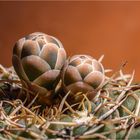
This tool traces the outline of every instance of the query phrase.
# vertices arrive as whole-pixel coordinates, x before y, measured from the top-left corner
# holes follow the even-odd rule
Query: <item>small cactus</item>
[[[90,56],[86,55],[75,55],[69,59],[68,64],[64,67],[63,72],[62,80],[63,86],[66,92],[71,91],[70,96],[71,101],[80,101],[83,97],[82,93],[86,93],[88,98],[91,100],[92,100],[95,95],[95,90],[101,87],[103,83],[105,78],[104,73],[104,69],[101,63],[94,59]],[[80,94],[81,92],[82,94]]]
[[[48,35],[43,33],[36,32],[36,33],[29,34],[29,35],[17,41],[14,47],[13,52],[13,65],[16,72],[20,79],[25,82],[32,87],[33,85],[33,91],[39,92],[39,93],[44,95],[41,98],[47,97],[47,100],[45,99],[43,100],[47,101],[48,100],[48,96],[47,92],[50,91],[54,90],[55,86],[58,82],[60,79],[60,72],[65,62],[66,58],[66,53],[60,41],[54,37]]]

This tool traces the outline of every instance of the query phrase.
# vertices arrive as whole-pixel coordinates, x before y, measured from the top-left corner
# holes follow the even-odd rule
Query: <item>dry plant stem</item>
[[[51,121],[50,124],[59,124],[69,126],[77,126],[79,124],[72,122],[61,122],[57,121],[59,122],[55,121]]]
[[[17,139],[17,137],[14,133],[14,131],[20,131],[24,132],[25,131],[35,139],[43,139],[44,134],[49,134],[53,136],[63,137],[65,139],[88,139],[92,138],[92,139],[96,138],[100,139],[109,140],[107,136],[113,133],[117,133],[119,131],[124,130],[128,130],[125,136],[125,140],[129,139],[129,137],[134,127],[138,124],[140,119],[139,115],[140,109],[140,100],[138,96],[135,91],[140,88],[140,85],[131,85],[134,75],[134,71],[130,79],[130,75],[124,75],[121,70],[119,72],[120,76],[116,78],[108,79],[110,87],[103,87],[103,89],[99,90],[93,102],[98,106],[94,109],[94,113],[92,113],[92,105],[86,95],[82,95],[84,96],[83,100],[79,103],[74,104],[70,106],[66,100],[69,93],[66,94],[62,99],[61,104],[60,102],[56,105],[48,107],[41,113],[39,111],[40,106],[34,106],[34,103],[38,95],[36,95],[32,101],[25,107],[24,103],[19,100],[12,101],[6,101],[4,100],[0,102],[0,123],[4,124],[6,127],[0,129],[0,132],[4,133],[5,138],[12,139],[12,138]],[[65,135],[66,128],[76,128],[81,126],[85,126],[84,122],[80,123],[80,124],[74,121],[69,122],[65,121],[60,121],[61,115],[67,116],[69,111],[71,118],[76,117],[81,117],[76,111],[83,112],[87,109],[87,117],[91,116],[92,118],[90,122],[86,123],[86,127],[88,128],[81,136],[77,135],[75,136],[71,133]],[[129,97],[132,97],[136,101],[136,105],[132,112],[126,106],[121,104]],[[111,125],[117,126],[110,130],[105,131],[98,133],[98,130],[109,124],[113,124]],[[26,128],[29,124],[35,125],[40,131],[41,129],[41,134],[36,133],[30,129]],[[27,88],[23,89],[20,82],[13,81],[11,80],[10,82],[15,84],[28,94],[32,94]],[[129,115],[120,118],[118,107],[120,107]],[[8,116],[7,112],[4,109],[4,104],[12,106],[12,110]],[[118,96],[116,102],[114,100],[110,95],[114,91],[118,91],[117,96]],[[107,109],[106,113],[101,115],[100,117],[95,115],[103,108]],[[49,125],[58,126],[64,126],[64,129],[60,130],[54,130]],[[26,124],[22,125],[19,122],[20,120],[24,120]],[[25,140],[25,138],[19,136],[18,139],[21,140]],[[75,110],[74,106],[78,106],[78,111]],[[113,112],[115,112],[115,116],[112,115]],[[85,101],[87,102],[87,106],[85,105]],[[1,140],[1,134],[0,137]],[[120,84],[123,83],[125,84]]]
[[[99,99],[101,92],[101,88],[97,93],[94,99],[93,98],[93,102],[97,102]]]
[[[6,117],[4,113],[2,112],[1,111],[1,115],[4,119],[7,124],[12,126],[15,127],[26,127],[23,125],[19,124],[12,121],[11,120],[10,118]]]
[[[6,114],[2,107],[2,103],[1,101],[0,108],[1,108],[0,112],[1,116],[1,120],[5,120],[5,123],[9,125],[11,125],[15,127],[25,127],[22,125],[14,122],[9,118],[11,117],[8,117],[4,114]]]
[[[41,139],[43,140],[43,136],[42,139],[41,136],[38,134],[32,131],[29,131],[29,134],[36,139]]]
[[[12,102],[6,100],[2,100],[0,103],[1,107],[3,104],[3,103],[7,103],[14,107],[15,109],[16,107],[16,105]]]
[[[102,56],[98,59],[98,62],[102,62],[103,58],[104,60],[104,55],[100,55]]]
[[[28,104],[27,108],[30,108],[36,100],[39,95],[39,93],[37,93],[35,97],[33,99],[30,104]]]
[[[91,130],[88,131],[83,134],[85,135],[89,135],[94,133],[98,130],[104,126],[104,124],[102,124],[96,127]]]
[[[118,127],[117,127],[111,130],[105,132],[101,132],[100,134],[105,135],[112,134],[110,133],[116,132],[120,130],[127,129],[128,127],[128,126],[124,128]]]
[[[55,113],[54,114],[54,118],[57,118],[59,113],[58,109],[55,107],[53,108]]]
[[[79,102],[78,111],[82,106],[83,103],[85,99],[84,97],[80,103]]]
[[[67,112],[65,111],[69,110],[74,107],[78,105],[80,103],[76,103],[70,106],[69,103],[68,105],[66,101],[65,103],[67,107],[68,108],[63,109],[62,114],[64,114],[64,112]],[[72,109],[71,112],[73,112]],[[74,110],[74,112],[75,112],[75,111]]]
[[[121,101],[121,102],[113,107],[112,108],[111,110],[110,110],[106,113],[100,117],[99,118],[98,120],[99,122],[103,120],[109,116],[110,114],[114,112],[114,110],[115,110],[127,99],[128,95]],[[98,129],[104,126],[105,125],[102,124],[98,126],[94,125],[92,130],[90,130],[85,133],[84,134],[84,135],[88,135],[92,134],[98,130]],[[96,131],[96,129],[97,129],[97,130]],[[103,125],[103,126],[102,126],[102,125]]]
[[[127,79],[131,78],[131,75],[129,74],[125,74],[125,76],[124,74],[122,78],[121,75],[119,78],[118,76],[115,80],[117,81],[122,80],[124,80],[126,83]]]
[[[49,120],[48,122],[47,120],[45,123],[40,126],[40,128],[44,129],[44,130],[49,128],[50,124]]]
[[[112,69],[105,69],[105,73],[113,72],[112,71]]]
[[[114,79],[118,73],[118,71],[115,73],[110,77],[106,77],[106,81],[104,82],[103,87],[112,81],[116,81]]]
[[[86,95],[83,94],[83,95],[86,100],[88,104],[88,113],[91,113],[91,104],[89,100]]]
[[[123,100],[118,103],[118,104],[111,108],[111,110],[110,110],[100,117],[99,116],[99,121],[100,121],[106,118],[118,108],[127,98],[129,96],[126,96]]]
[[[41,124],[45,123],[44,122],[39,116],[35,116],[37,115],[35,114],[28,109],[26,107],[22,106],[26,111],[35,117],[37,121]]]
[[[78,137],[81,139],[85,139],[96,138],[100,138],[105,140],[109,140],[107,137],[101,134],[97,133],[96,133],[92,135],[86,135]]]
[[[1,73],[8,75],[9,75],[9,72],[5,69],[7,68],[4,68],[0,63],[0,69]]]
[[[119,123],[122,121],[123,122],[127,119],[129,119],[133,116],[131,115],[127,115],[129,116],[126,116],[118,118],[108,120],[104,120],[100,122],[104,124],[110,123],[114,123],[112,124]]]
[[[137,118],[137,116],[124,106],[122,104],[121,106],[124,110],[124,111],[130,115],[135,118],[136,116]]]
[[[116,101],[116,103],[119,103],[121,99],[122,99],[126,92],[127,91],[122,91],[122,92],[119,96]],[[130,80],[126,86],[127,87],[129,87],[130,86],[132,82],[134,77],[135,71],[133,71],[132,75]],[[129,91],[129,88],[128,89]]]
[[[12,84],[13,83],[17,83],[15,84],[22,83],[18,80],[13,80],[8,79],[4,80],[0,80],[0,83],[4,83],[7,82]]]
[[[120,76],[122,79],[123,80],[126,82],[127,82],[127,76],[123,74],[122,69],[120,71]],[[131,77],[129,74],[128,77],[129,79],[129,75]],[[118,78],[119,78],[119,77],[118,76]]]
[[[104,105],[102,103],[100,104],[95,108],[94,113],[94,114]]]
[[[131,125],[129,130],[128,131],[126,137],[125,135],[125,140],[128,140],[131,133],[136,123],[136,118],[137,116],[138,118],[138,115],[140,111],[140,100],[137,95],[133,95],[137,101],[138,102],[136,107],[135,111],[134,115],[135,114],[136,117],[135,116],[134,121],[135,122]]]
[[[106,91],[106,96],[103,97],[105,98],[103,102],[104,103],[108,100],[112,100],[109,96],[109,91],[108,90],[104,90]]]
[[[118,105],[115,106],[109,111],[100,117],[99,120],[102,120],[109,116],[113,111],[114,113],[114,109],[115,110],[126,100],[127,96],[121,101],[121,100],[124,96],[126,93],[126,91],[122,91],[118,98],[116,100],[116,104]],[[132,82],[134,76],[134,72],[133,72],[132,76],[129,82],[126,87],[130,86]]]
[[[34,119],[34,116],[33,115],[29,115],[25,114],[27,115],[20,115],[14,116],[10,119],[13,121],[15,121],[19,119],[28,119],[26,118],[30,119]]]
[[[58,110],[60,111],[58,112],[62,112],[63,107],[65,103],[66,99],[70,93],[72,91],[69,91],[63,98],[60,105]]]
[[[133,123],[130,127],[130,128],[127,133],[127,134],[124,139],[124,140],[128,140],[131,133],[135,125],[135,123]]]
[[[138,102],[136,107],[135,114],[137,117],[139,115],[140,109],[140,99],[136,94],[132,94],[133,98],[134,96],[137,101]]]
[[[132,86],[122,87],[110,87],[105,89],[108,90],[117,90],[120,91],[118,90],[128,91],[130,89],[136,88],[140,88],[140,85],[130,85]]]
[[[75,109],[74,111],[70,105],[69,105],[67,101],[65,101],[65,104],[67,107],[71,112],[71,113],[75,113]],[[63,112],[63,111],[62,110],[62,112]]]
[[[12,112],[11,113],[9,116],[10,117],[14,116],[22,107],[22,105],[19,106]]]

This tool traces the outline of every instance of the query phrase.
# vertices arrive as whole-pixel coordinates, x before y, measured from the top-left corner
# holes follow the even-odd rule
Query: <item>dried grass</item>
[[[17,76],[11,68],[7,69],[0,65],[0,124],[0,139],[6,140],[11,139],[9,140],[18,139],[18,140],[33,139],[43,140],[50,139],[86,139],[95,138],[108,140],[109,139],[117,139],[117,134],[123,130],[127,130],[123,138],[122,139],[128,140],[132,132],[135,127],[139,126],[140,120],[139,114],[140,110],[140,96],[136,93],[139,93],[140,85],[138,84],[132,84],[134,77],[134,72],[131,74],[125,76],[121,70],[117,73],[111,77],[107,77],[107,79],[102,89],[98,90],[97,94],[93,101],[89,101],[85,94],[83,96],[83,100],[79,103],[69,105],[67,101],[68,93],[63,97],[59,97],[61,101],[54,105],[50,106],[44,106],[36,104],[36,100],[38,96],[38,93],[30,102],[26,102],[31,98],[29,96],[32,91],[28,91],[28,89],[22,87],[21,83]],[[128,100],[129,97],[135,101],[135,105],[133,109],[131,109],[131,99],[130,102],[130,107],[123,103]],[[125,112],[125,115],[120,114]],[[100,60],[102,60],[102,56]],[[111,126],[111,128],[108,127]]]

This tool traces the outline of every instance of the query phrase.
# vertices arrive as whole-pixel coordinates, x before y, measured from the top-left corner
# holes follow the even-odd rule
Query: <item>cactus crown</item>
[[[104,69],[101,63],[94,59],[90,56],[86,55],[76,55],[72,57],[71,57],[69,61],[68,65],[64,73],[63,80],[64,86],[69,90],[71,90],[75,92],[78,92],[79,89],[81,91],[83,88],[83,92],[88,91],[88,90],[91,91],[94,89],[98,88],[103,82],[104,80]]]
[[[60,74],[60,71],[65,62],[66,58],[66,53],[60,41],[54,37],[47,35],[46,34],[37,32],[38,33],[33,33],[19,40],[15,45],[13,51],[13,64],[15,69],[17,73],[20,78],[26,81],[31,81],[36,84],[40,86],[46,87],[47,89],[51,89],[53,84]]]

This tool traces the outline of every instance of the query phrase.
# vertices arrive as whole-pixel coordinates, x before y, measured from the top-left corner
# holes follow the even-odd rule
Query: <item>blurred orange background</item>
[[[128,63],[125,68],[125,72],[130,73],[135,69],[136,73],[135,77],[136,81],[140,81],[140,62],[139,58],[140,48],[140,2],[93,2],[49,2],[0,2],[0,63],[7,67],[11,65],[12,50],[13,46],[18,39],[30,33],[38,31],[47,33],[56,37],[62,42],[66,50],[70,56],[76,54],[87,54],[91,55],[97,59],[103,54],[106,56],[103,62],[105,68],[111,68],[116,72],[125,61],[129,62]]]

